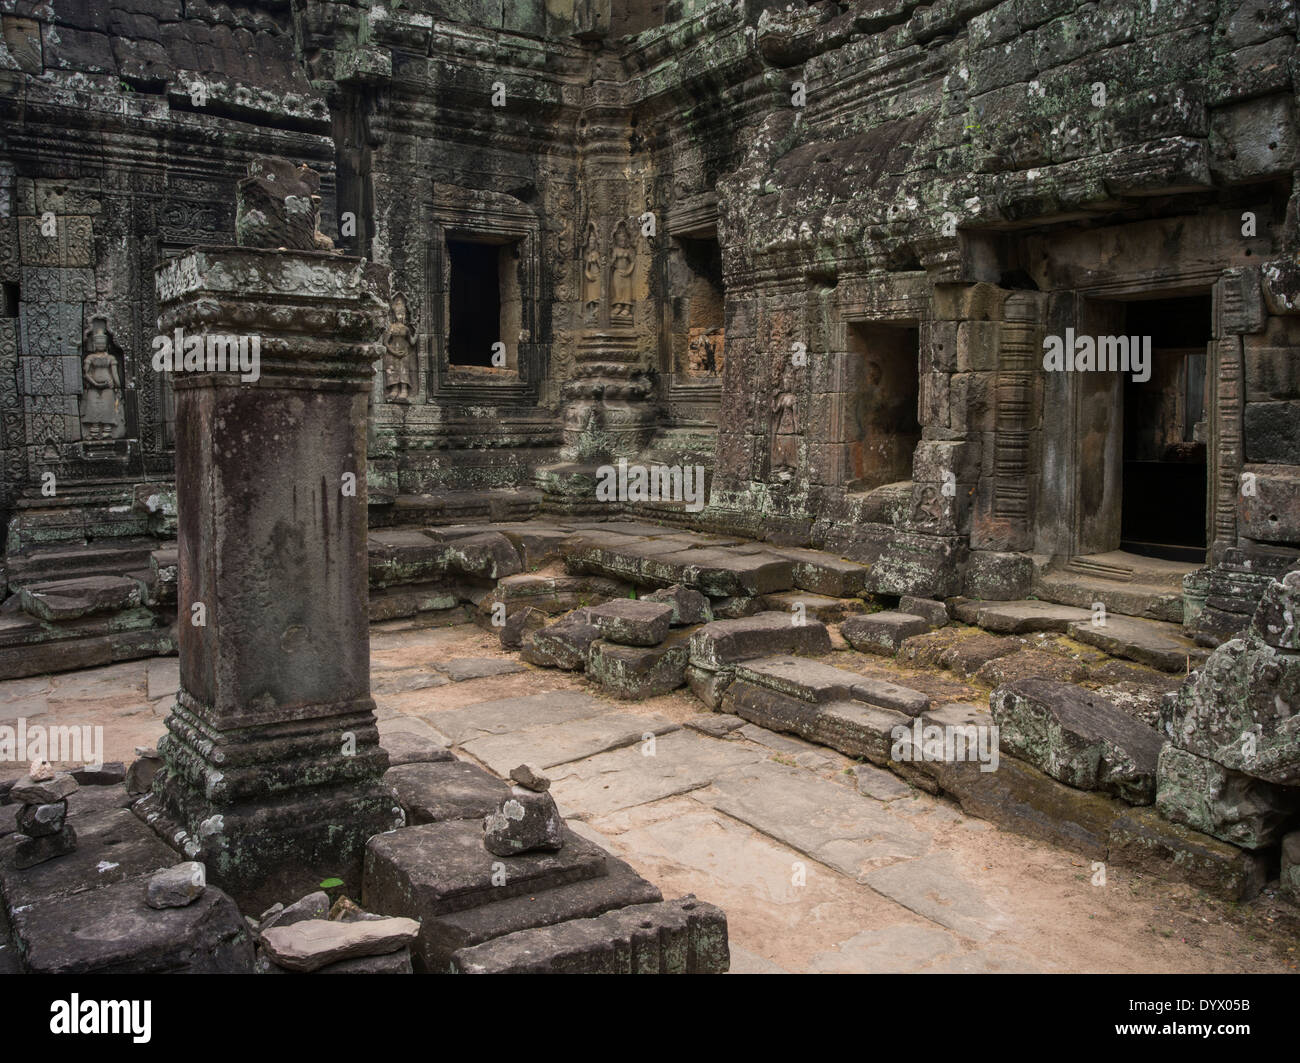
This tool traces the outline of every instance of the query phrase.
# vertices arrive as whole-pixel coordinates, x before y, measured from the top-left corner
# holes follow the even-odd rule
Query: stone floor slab
[[[528,763],[544,770],[640,742],[647,734],[664,735],[679,729],[679,725],[662,716],[650,714],[634,714],[614,711],[591,717],[587,717],[501,734],[485,735],[462,744],[462,750],[488,766],[494,772],[504,775],[520,763]]]
[[[1006,920],[960,872],[948,853],[934,853],[914,860],[904,861],[869,873],[862,879],[867,885],[916,913],[973,940],[986,941],[1005,925]]]
[[[479,702],[455,709],[432,712],[425,717],[431,725],[448,737],[453,744],[461,745],[482,735],[500,734],[597,715],[608,711],[610,705],[581,692],[559,690],[521,697]]]

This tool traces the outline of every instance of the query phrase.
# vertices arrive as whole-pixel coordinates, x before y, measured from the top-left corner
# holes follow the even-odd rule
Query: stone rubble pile
[[[34,762],[27,776],[18,780],[9,791],[8,799],[21,805],[16,818],[17,833],[13,859],[18,869],[29,868],[75,851],[77,843],[76,830],[67,822],[68,798],[80,788],[71,774],[54,771],[47,762]]]

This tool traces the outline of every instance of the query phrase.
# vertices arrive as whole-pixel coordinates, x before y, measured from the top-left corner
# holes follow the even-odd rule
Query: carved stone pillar
[[[206,862],[210,877],[246,904],[299,895],[325,877],[338,876],[355,887],[367,838],[400,825],[401,813],[382,780],[388,757],[379,746],[369,683],[366,491],[367,396],[386,318],[382,273],[362,260],[311,252],[212,247],[192,250],[158,269],[157,282],[162,334],[258,336],[261,374],[251,382],[234,372],[176,372],[176,468],[179,512],[180,690],[160,746],[166,765],[139,813],[186,856]]]

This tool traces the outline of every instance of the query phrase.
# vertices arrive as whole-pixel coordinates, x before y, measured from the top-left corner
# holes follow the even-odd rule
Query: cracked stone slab
[[[456,682],[516,673],[526,671],[525,667],[517,661],[498,658],[453,658],[439,665],[439,670],[445,674],[451,682]]]
[[[983,629],[1001,634],[1019,634],[1043,631],[1066,633],[1072,623],[1089,623],[1092,613],[1088,610],[1037,600],[992,603],[978,607],[975,616],[975,623]]]
[[[961,942],[951,934],[932,926],[897,925],[877,930],[863,931],[829,949],[814,955],[809,964],[810,973],[835,974],[894,974],[913,973],[937,962],[949,959],[961,952]]]
[[[461,708],[430,713],[428,719],[431,724],[448,737],[452,744],[461,745],[483,735],[495,735],[597,715],[608,711],[609,705],[584,693],[560,690],[519,697],[479,702]]]
[[[738,744],[719,742],[692,732],[678,730],[654,741],[652,756],[642,752],[650,747],[643,743],[575,762],[552,773],[552,792],[567,815],[597,816],[701,788],[729,769],[762,761],[762,755]]]
[[[1005,917],[986,900],[979,889],[962,875],[950,854],[934,853],[912,860],[905,861],[867,873],[862,880],[865,884],[914,912],[968,938],[978,941],[987,941],[1007,923]]]
[[[628,746],[643,740],[646,734],[663,735],[679,730],[679,725],[660,715],[607,712],[599,716],[585,717],[503,734],[485,735],[462,744],[461,748],[495,772],[504,775],[517,765],[527,762],[546,769]]]
[[[769,761],[740,767],[719,776],[710,788],[691,795],[697,800],[731,816],[802,853],[853,878],[894,861],[918,857],[927,852],[932,844],[929,836],[901,820],[878,801],[855,796],[842,785]]]

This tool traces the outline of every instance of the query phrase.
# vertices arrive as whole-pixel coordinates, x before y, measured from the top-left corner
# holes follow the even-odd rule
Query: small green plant
[[[327,878],[320,883],[320,888],[324,890],[333,889],[343,885],[343,880],[339,878]]]

